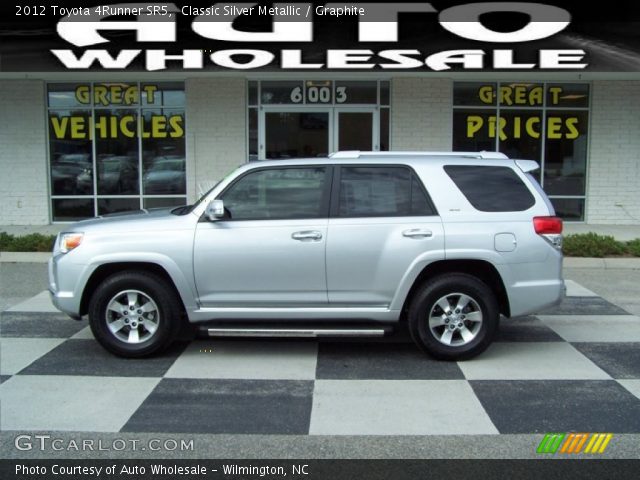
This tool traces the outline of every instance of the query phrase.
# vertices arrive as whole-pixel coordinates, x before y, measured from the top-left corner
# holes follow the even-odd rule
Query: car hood
[[[177,207],[166,208],[146,209],[110,214],[101,216],[91,219],[80,221],[74,224],[71,229],[73,231],[90,232],[95,231],[119,231],[123,233],[148,230],[158,228],[167,228],[173,223],[180,223],[180,220],[183,216],[171,214],[171,211]]]

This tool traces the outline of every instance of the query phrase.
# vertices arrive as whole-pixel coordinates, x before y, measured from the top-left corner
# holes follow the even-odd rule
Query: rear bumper
[[[514,264],[510,265],[510,273],[512,281],[506,285],[510,306],[510,312],[512,317],[536,313],[560,303],[565,296],[566,290],[562,273],[562,254],[554,249],[544,262]]]
[[[540,282],[522,282],[512,286],[509,296],[510,298],[511,316],[515,317],[539,312],[545,309],[559,304],[565,296],[566,290],[563,279]]]

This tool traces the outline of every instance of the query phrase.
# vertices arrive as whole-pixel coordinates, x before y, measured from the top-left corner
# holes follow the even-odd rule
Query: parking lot
[[[638,301],[640,270],[567,269],[568,296],[561,305],[533,316],[503,321],[498,339],[486,353],[471,361],[454,363],[435,362],[417,351],[404,331],[379,341],[217,340],[184,338],[165,354],[150,359],[126,360],[109,355],[94,341],[86,321],[76,322],[53,310],[47,298],[44,264],[1,264],[2,282],[0,425],[5,440],[24,432],[54,432],[63,438],[100,434],[105,438],[196,438],[197,456],[224,455],[235,445],[235,456],[378,457],[465,456],[534,456],[537,443],[548,432],[614,432],[614,437],[604,456],[640,457],[636,444],[640,428],[640,325]],[[4,456],[18,456],[12,441],[3,441]]]

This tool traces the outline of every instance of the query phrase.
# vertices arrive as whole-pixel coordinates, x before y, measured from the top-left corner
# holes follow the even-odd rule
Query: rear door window
[[[340,168],[340,175],[337,217],[383,217],[406,216],[424,216],[435,215],[435,210],[432,206],[423,188],[409,168],[400,166],[345,166]]]
[[[521,179],[511,168],[496,166],[448,165],[443,167],[447,174],[475,209],[485,212],[504,212],[523,211],[532,207],[535,203],[535,199]]]

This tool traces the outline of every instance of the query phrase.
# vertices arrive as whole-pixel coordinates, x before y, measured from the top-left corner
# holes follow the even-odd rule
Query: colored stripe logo
[[[611,433],[547,433],[537,448],[537,454],[554,454],[558,453],[565,454],[603,454],[613,436]]]

